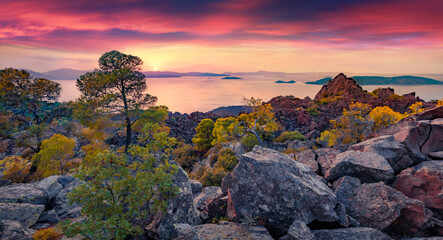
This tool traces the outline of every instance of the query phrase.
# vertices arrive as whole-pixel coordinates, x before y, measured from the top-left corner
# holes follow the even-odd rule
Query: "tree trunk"
[[[128,151],[128,149],[131,143],[132,137],[131,123],[129,117],[130,116],[126,116],[126,136],[125,149],[125,153],[129,152]]]

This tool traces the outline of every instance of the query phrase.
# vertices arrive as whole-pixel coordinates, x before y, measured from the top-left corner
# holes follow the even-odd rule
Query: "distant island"
[[[220,107],[212,110],[207,113],[210,113],[215,114],[218,116],[222,117],[233,116],[237,116],[241,113],[244,112],[248,113],[252,112],[252,108],[248,106],[243,106],[234,106]]]
[[[88,72],[85,70],[78,70],[66,68],[63,68],[45,72],[38,72],[27,69],[23,69],[30,73],[33,77],[38,78],[45,78],[51,80],[75,80],[85,73]],[[143,74],[148,78],[175,78],[188,76],[211,77],[217,77],[230,76],[227,74],[221,74],[205,72],[187,72],[183,73],[179,72],[163,71],[144,71]],[[88,70],[89,72],[93,70]]]
[[[278,84],[283,83],[292,84],[296,82],[297,81],[292,80],[288,81],[278,80],[274,82],[276,83],[280,83]]]
[[[220,78],[223,79],[243,79],[239,77],[231,77],[227,76],[227,77]]]
[[[355,76],[351,78],[353,78],[358,84],[363,85],[443,85],[443,82],[433,79],[424,77],[410,76],[385,77],[377,76]],[[331,77],[320,79],[316,81],[306,82],[306,84],[321,85],[327,84],[332,78]]]

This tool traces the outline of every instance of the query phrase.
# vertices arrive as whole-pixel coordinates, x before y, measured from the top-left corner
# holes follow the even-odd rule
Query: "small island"
[[[278,84],[283,83],[292,84],[297,82],[293,80],[288,81],[278,80],[276,81],[274,82],[276,83],[280,83]]]
[[[221,78],[222,79],[243,79],[239,77],[228,77],[230,76]]]

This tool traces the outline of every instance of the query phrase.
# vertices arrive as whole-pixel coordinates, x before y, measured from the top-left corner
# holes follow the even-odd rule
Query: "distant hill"
[[[249,113],[252,111],[250,107],[248,106],[230,106],[226,107],[220,107],[213,110],[209,111],[210,112],[217,115],[221,117],[233,116],[237,116],[240,114],[238,113],[245,112]]]
[[[410,76],[385,77],[377,76],[354,76],[353,79],[360,85],[443,85],[443,82],[433,79],[424,77]],[[306,84],[321,85],[327,84],[332,78],[324,78],[316,81],[306,82]]]
[[[220,74],[204,72],[192,72],[182,73],[178,72],[162,71],[146,71],[144,72],[143,72],[147,78],[172,78],[188,76],[195,76],[214,77],[219,77],[230,76],[225,74]]]
[[[228,79],[226,80],[232,79],[230,80],[243,79],[239,77],[224,77],[220,79]]]
[[[88,71],[78,70],[66,68],[60,68],[62,69],[51,70],[53,71],[49,71],[42,73],[50,77],[51,80],[75,80]]]
[[[43,73],[37,72],[27,69],[21,69],[27,71],[32,76],[30,77],[37,78],[44,78],[48,79],[53,80],[52,77],[47,75]]]

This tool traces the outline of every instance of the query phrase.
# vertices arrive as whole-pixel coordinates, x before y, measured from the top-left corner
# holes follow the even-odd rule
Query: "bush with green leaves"
[[[204,187],[211,186],[221,186],[222,181],[228,172],[224,171],[226,170],[221,167],[220,167],[209,170],[205,169],[203,174],[200,178],[199,180],[202,184]]]
[[[139,145],[133,145],[126,154],[107,150],[96,155],[91,166],[80,166],[79,171],[75,176],[84,182],[73,190],[68,197],[71,203],[76,203],[82,205],[82,214],[86,217],[84,220],[73,223],[68,220],[61,225],[66,236],[71,237],[79,235],[87,239],[101,240],[110,239],[123,240],[139,235],[143,232],[141,223],[148,217],[166,210],[169,199],[175,196],[178,190],[173,181],[173,177],[177,170],[177,166],[168,162],[172,147],[175,143],[175,139],[168,137],[168,132],[161,123],[147,120],[144,124],[139,140]]]
[[[274,139],[274,142],[283,143],[287,142],[288,141],[299,140],[304,141],[305,139],[303,135],[297,131],[285,131],[280,134],[280,136]]]
[[[234,169],[238,162],[238,160],[233,151],[229,148],[223,148],[218,154],[218,158],[217,162],[215,166],[217,168],[219,167],[224,169],[225,171],[230,172]]]
[[[192,140],[192,142],[196,145],[196,149],[200,151],[205,152],[209,150],[212,146],[212,142],[214,139],[212,132],[214,128],[214,122],[210,119],[203,119],[198,125],[196,129],[195,129],[197,133]]]
[[[250,151],[255,147],[253,146],[258,145],[258,141],[255,135],[251,133],[250,133],[246,135],[242,138],[241,144],[242,143],[246,150],[246,151]]]
[[[194,147],[188,144],[181,144],[181,145],[172,151],[172,156],[177,163],[186,171],[192,171],[194,165],[199,159],[199,154]]]

